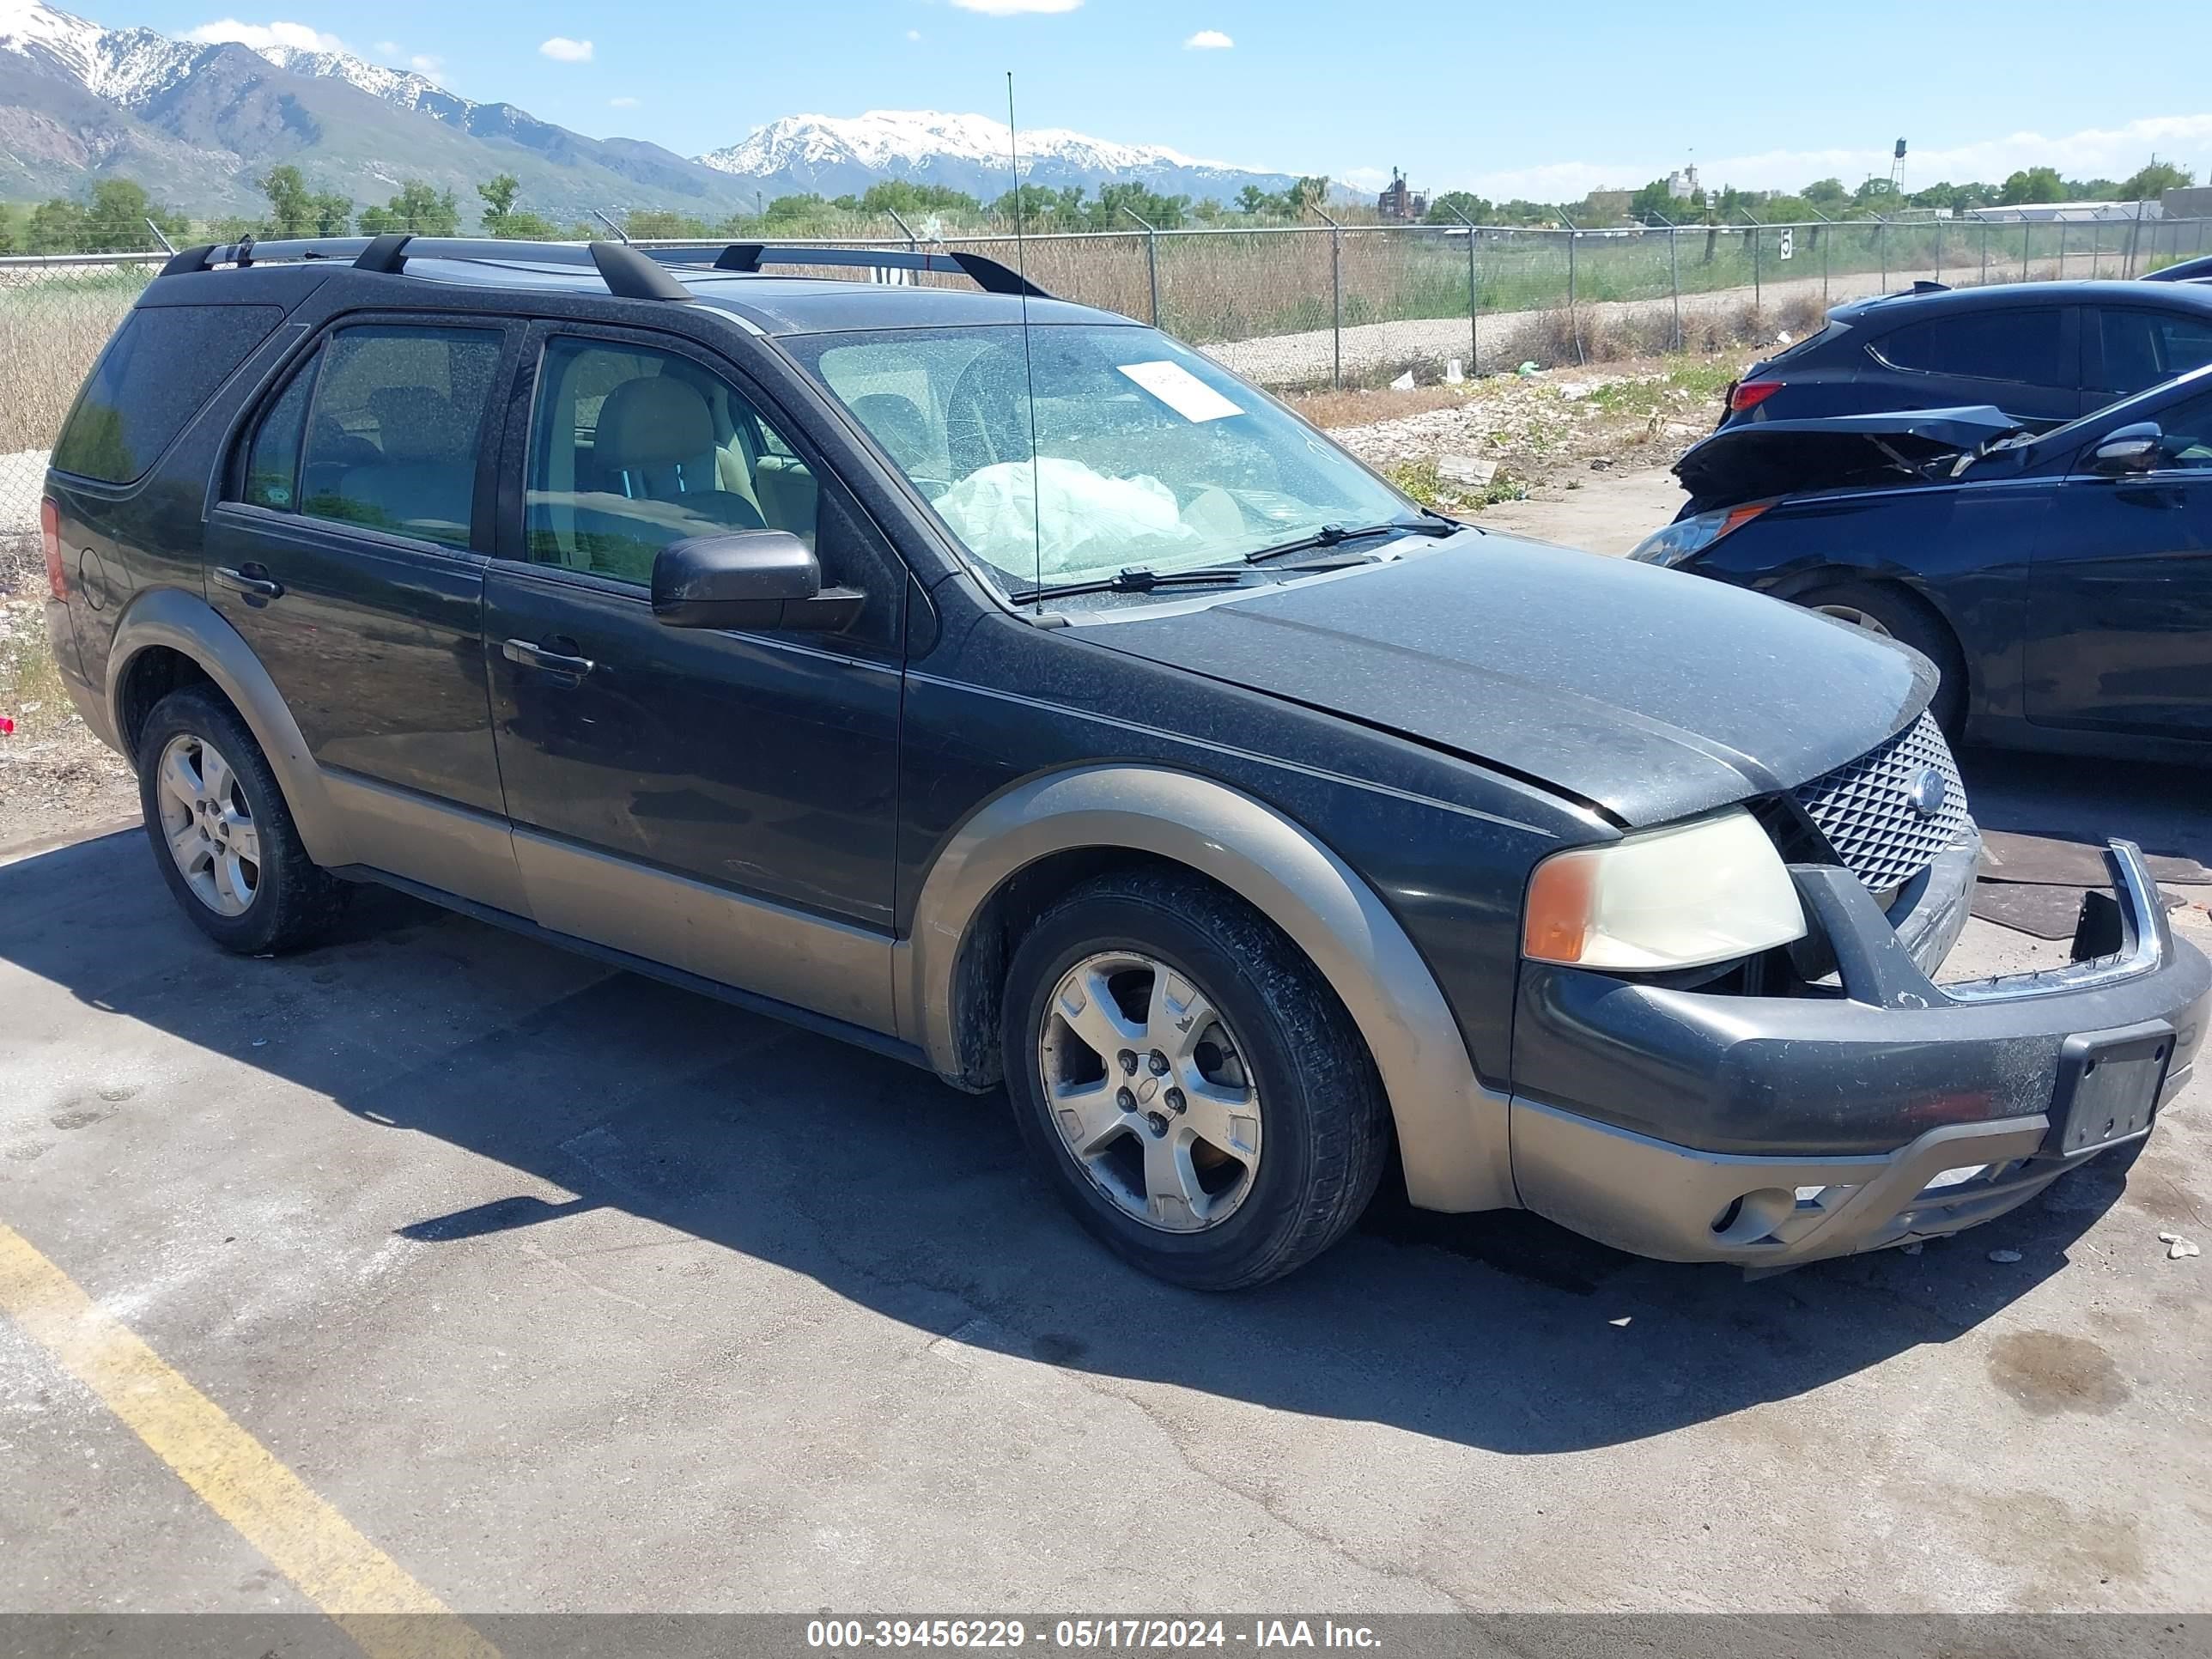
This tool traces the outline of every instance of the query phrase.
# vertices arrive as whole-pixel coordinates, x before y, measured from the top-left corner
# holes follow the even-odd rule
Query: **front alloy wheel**
[[[259,834],[234,769],[212,743],[188,732],[172,738],[161,756],[155,776],[161,830],[177,868],[191,894],[219,916],[241,916],[254,902],[262,878]]]
[[[1374,1066],[1341,1002],[1288,936],[1243,901],[1192,873],[1151,866],[1101,874],[1049,903],[1022,938],[1008,965],[1002,1025],[1004,1073],[1020,1130],[1042,1175],[1085,1226],[1117,1254],[1155,1276],[1195,1289],[1225,1290],[1263,1284],[1310,1260],[1349,1230],[1373,1194],[1389,1152],[1389,1114]]]
[[[1037,1062],[1054,1121],[1071,1156],[1101,1193],[1137,1221],[1167,1232],[1193,1232],[1218,1224],[1232,1215],[1252,1191],[1261,1154],[1262,1115],[1259,1092],[1247,1072],[1236,1039],[1210,1002],[1189,980],[1151,956],[1121,950],[1090,956],[1069,969],[1054,991],[1039,1037]]]

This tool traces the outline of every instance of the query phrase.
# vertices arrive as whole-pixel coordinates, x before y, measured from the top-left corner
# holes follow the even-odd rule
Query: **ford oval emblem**
[[[1923,765],[1916,775],[1908,788],[1907,798],[1914,811],[1923,819],[1933,819],[1941,811],[1946,799],[1947,782],[1942,772],[1933,765]]]

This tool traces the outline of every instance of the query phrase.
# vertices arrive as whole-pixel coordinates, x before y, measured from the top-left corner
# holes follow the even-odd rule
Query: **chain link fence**
[[[27,572],[44,564],[38,546],[38,512],[49,448],[95,356],[167,256],[154,254],[0,258],[0,592],[22,591],[29,585]]]
[[[1409,371],[1423,377],[1581,363],[1676,349],[1712,349],[1814,328],[1828,305],[1926,280],[1955,285],[2067,278],[2123,278],[2212,251],[2212,220],[2011,222],[1929,219],[1547,230],[1449,225],[1149,229],[951,237],[939,243],[903,236],[798,242],[821,247],[951,247],[1023,265],[1033,281],[1055,295],[1156,323],[1254,380],[1279,391],[1382,383]],[[149,253],[0,258],[0,588],[36,553],[37,508],[48,448],[94,356],[165,257]],[[821,275],[866,278],[866,270],[822,266]],[[964,279],[926,275],[920,281],[964,286]]]

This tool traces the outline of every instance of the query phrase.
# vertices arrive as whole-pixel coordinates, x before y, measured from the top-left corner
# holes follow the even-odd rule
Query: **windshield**
[[[1417,518],[1417,509],[1305,424],[1206,360],[1147,327],[1053,325],[1030,329],[1027,366],[1019,326],[959,327],[801,337],[784,343],[851,412],[928,500],[986,576],[1008,594],[1099,580],[1139,565],[1159,574],[1228,562],[1336,527],[1357,529]]]

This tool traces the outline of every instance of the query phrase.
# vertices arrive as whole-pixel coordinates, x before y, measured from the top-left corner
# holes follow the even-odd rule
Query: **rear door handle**
[[[242,568],[218,568],[213,572],[213,579],[218,586],[249,598],[267,600],[281,597],[284,591],[282,585],[268,576],[264,568],[250,564]]]
[[[509,662],[577,679],[591,672],[596,665],[592,659],[573,653],[573,642],[564,639],[556,639],[553,644],[572,647],[571,653],[550,649],[532,641],[510,638],[502,646],[502,654]]]

